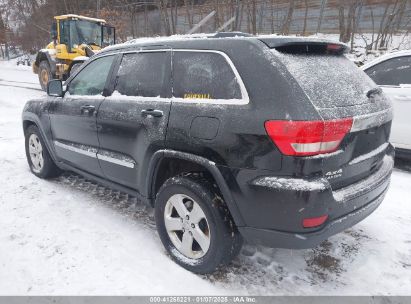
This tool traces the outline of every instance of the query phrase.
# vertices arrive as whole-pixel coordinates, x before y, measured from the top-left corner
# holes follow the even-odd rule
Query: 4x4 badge
[[[330,171],[326,173],[325,172],[325,177],[328,179],[332,179],[337,178],[342,176],[342,171],[343,173],[342,169],[341,169],[334,171]]]

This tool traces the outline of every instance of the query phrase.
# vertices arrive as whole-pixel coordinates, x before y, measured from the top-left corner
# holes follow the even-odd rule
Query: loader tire
[[[44,91],[47,91],[47,87],[48,81],[52,80],[53,79],[50,66],[48,62],[46,61],[41,61],[39,65],[38,74],[39,80],[41,87]]]

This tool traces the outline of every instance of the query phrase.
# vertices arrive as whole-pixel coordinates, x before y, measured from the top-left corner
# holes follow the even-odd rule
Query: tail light
[[[303,219],[303,227],[306,228],[310,228],[317,227],[321,225],[328,219],[328,215],[325,215],[321,216],[313,218],[307,218]]]
[[[267,133],[283,154],[293,156],[307,156],[333,152],[337,150],[341,142],[345,136],[350,130],[354,119],[351,118],[343,119],[319,121],[265,121],[265,128]]]
[[[344,46],[337,44],[328,44],[327,47],[327,51],[331,53],[339,53],[343,51],[344,50]]]

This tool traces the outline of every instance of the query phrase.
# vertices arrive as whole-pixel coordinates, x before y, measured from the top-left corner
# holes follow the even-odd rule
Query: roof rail
[[[251,37],[255,36],[248,33],[233,31],[235,32],[218,32],[213,36],[211,37],[215,38],[219,38],[234,37]]]

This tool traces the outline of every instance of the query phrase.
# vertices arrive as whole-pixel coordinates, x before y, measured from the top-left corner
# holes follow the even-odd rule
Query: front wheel
[[[33,174],[41,178],[48,178],[57,176],[61,171],[55,164],[50,155],[45,145],[38,128],[34,125],[30,125],[25,132],[25,147],[27,160],[31,170]]]
[[[155,214],[157,229],[161,240],[166,249],[176,263],[189,270],[196,273],[211,273],[221,266],[228,264],[240,251],[242,243],[242,238],[235,226],[227,207],[216,190],[207,179],[192,175],[173,177],[166,181],[160,189],[156,199]]]

